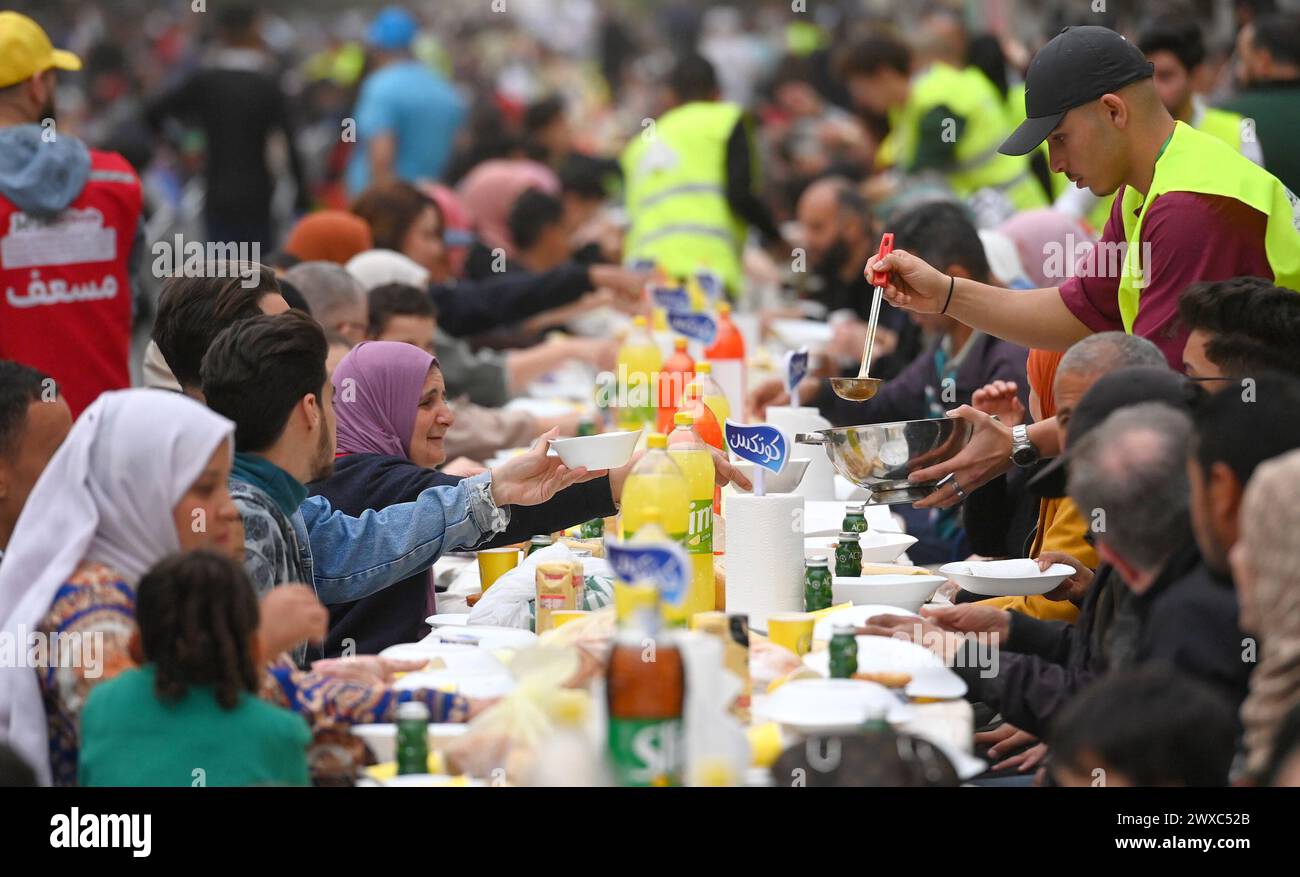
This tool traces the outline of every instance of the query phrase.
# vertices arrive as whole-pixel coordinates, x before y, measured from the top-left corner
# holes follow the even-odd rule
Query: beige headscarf
[[[1251,676],[1249,694],[1242,706],[1248,772],[1257,776],[1266,768],[1272,753],[1274,735],[1286,715],[1300,703],[1300,543],[1295,538],[1300,529],[1300,451],[1294,451],[1258,467],[1248,485],[1241,510],[1241,538],[1253,576],[1253,613],[1259,638],[1258,663]]]

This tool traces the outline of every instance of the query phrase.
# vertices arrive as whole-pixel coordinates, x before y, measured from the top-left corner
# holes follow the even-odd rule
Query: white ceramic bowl
[[[848,733],[859,729],[869,720],[879,717],[891,722],[900,722],[910,717],[910,712],[889,689],[876,683],[849,679],[799,679],[784,684],[754,710],[765,719],[776,722],[792,733],[808,734]]]
[[[1051,591],[1074,573],[1073,568],[1065,564],[1053,564],[1043,571],[1038,570],[1036,561],[1029,559],[1013,559],[999,561],[971,562],[963,561],[953,562],[940,567],[939,573],[953,580],[964,590],[983,596],[1025,596],[1040,595]]]
[[[620,467],[627,463],[634,452],[641,430],[614,432],[597,435],[563,439],[554,439],[550,441],[551,448],[569,468],[585,467],[590,471],[606,470]]]
[[[864,563],[894,563],[904,552],[918,541],[916,537],[900,533],[869,530],[859,537]],[[838,541],[838,536],[814,536],[805,538],[805,558],[820,556],[832,556]]]
[[[946,580],[940,576],[904,575],[875,575],[856,577],[833,577],[833,602],[837,604],[849,602],[856,604],[882,604],[895,607],[915,614]]]
[[[765,494],[791,494],[801,482],[811,461],[802,459],[788,459],[780,474],[764,470],[764,486]],[[735,461],[731,464],[753,483],[755,477],[755,464],[749,461]],[[741,488],[738,484],[732,487],[739,493],[748,494],[752,491]]]
[[[435,628],[447,626],[466,626],[468,623],[468,613],[440,613],[428,617],[424,620],[431,628]]]
[[[395,760],[396,725],[392,723],[356,724],[350,729],[353,734],[363,740],[375,755],[377,761],[381,763]],[[466,732],[468,725],[464,723],[429,723],[427,733],[428,746],[431,751],[440,750],[450,742]]]

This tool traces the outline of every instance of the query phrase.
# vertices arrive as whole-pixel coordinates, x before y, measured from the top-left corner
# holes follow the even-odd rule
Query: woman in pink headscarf
[[[552,195],[560,196],[561,184],[557,175],[546,166],[534,161],[519,159],[495,159],[478,164],[458,186],[458,193],[482,244],[489,249],[502,249],[508,258],[516,255],[508,226],[508,217],[517,197],[528,189],[535,188]]]
[[[1048,288],[1058,286],[1069,277],[1077,261],[1075,256],[1081,248],[1092,243],[1094,238],[1080,222],[1066,214],[1052,209],[1042,209],[1018,213],[998,227],[997,231],[1009,238],[1015,243],[1022,266],[1035,288]]]

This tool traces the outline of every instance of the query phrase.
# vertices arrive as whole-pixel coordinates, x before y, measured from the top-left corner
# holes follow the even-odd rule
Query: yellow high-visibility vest
[[[740,293],[742,281],[741,255],[748,224],[733,212],[726,198],[726,150],[729,137],[742,117],[741,107],[723,102],[691,102],[670,110],[632,140],[621,156],[625,190],[625,200],[630,226],[625,242],[626,260],[652,260],[674,277],[688,278],[703,267],[720,275],[733,295]]]
[[[1177,121],[1174,133],[1156,164],[1151,190],[1145,197],[1130,186],[1124,190],[1123,217],[1127,244],[1119,291],[1119,306],[1125,330],[1131,334],[1139,311],[1141,289],[1144,285],[1141,261],[1141,231],[1146,214],[1159,197],[1170,192],[1187,192],[1235,199],[1267,216],[1265,251],[1277,286],[1300,291],[1300,200],[1275,177],[1220,140]]]
[[[1017,210],[1030,210],[1048,206],[1046,195],[1032,174],[1027,157],[1002,155],[997,151],[1010,132],[1006,110],[996,89],[978,68],[959,69],[937,62],[914,81],[908,103],[890,113],[891,131],[879,150],[878,163],[898,165],[905,169],[914,162],[917,152],[921,119],[936,107],[945,106],[964,120],[965,126],[956,142],[955,156],[957,167],[944,173],[947,183],[959,197],[968,197],[985,188],[1000,190]]]

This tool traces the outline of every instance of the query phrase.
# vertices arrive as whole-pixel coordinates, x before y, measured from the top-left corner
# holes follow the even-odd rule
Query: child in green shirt
[[[307,723],[294,713],[259,699],[258,603],[241,567],[213,551],[197,551],[165,559],[141,579],[136,593],[137,630],[130,646],[139,666],[93,688],[82,715],[78,780],[84,786],[204,786],[309,785],[307,750],[311,737]]]

